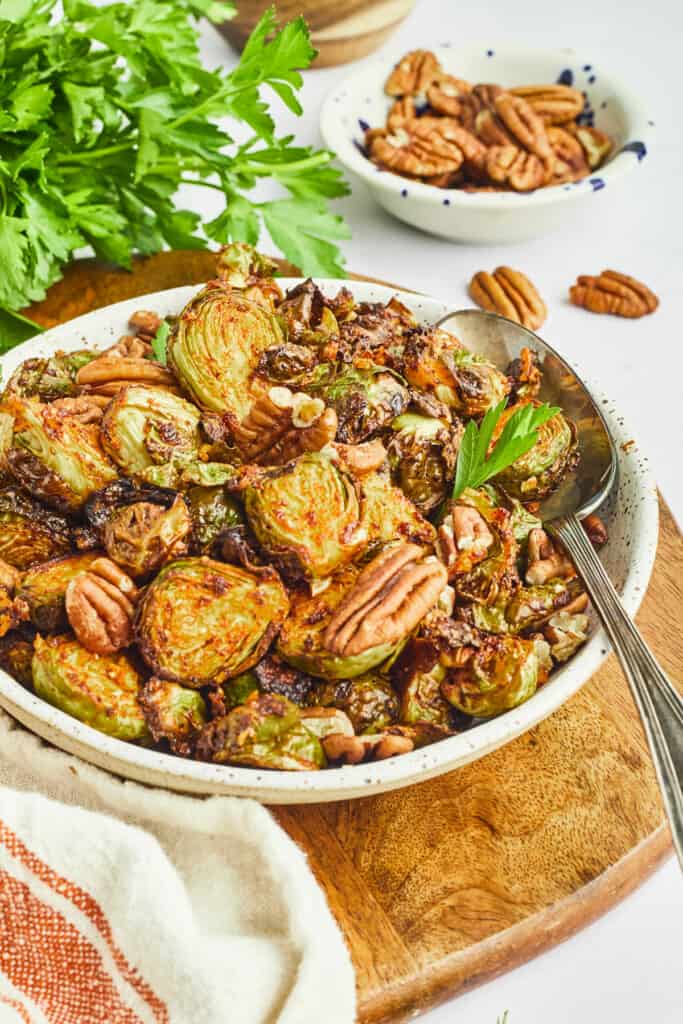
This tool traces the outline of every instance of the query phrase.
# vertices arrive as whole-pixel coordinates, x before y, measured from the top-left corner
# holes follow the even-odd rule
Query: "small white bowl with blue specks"
[[[557,230],[573,218],[577,203],[598,203],[597,193],[612,187],[647,156],[655,123],[639,97],[593,60],[571,49],[541,50],[507,46],[499,48],[449,46],[445,44],[432,49],[447,72],[473,83],[496,83],[506,87],[536,84],[563,83],[583,91],[585,105],[579,119],[606,132],[614,139],[614,149],[605,164],[580,182],[544,187],[528,193],[502,192],[468,192],[458,189],[442,189],[380,169],[367,156],[363,138],[367,127],[384,127],[392,99],[384,94],[384,83],[401,54],[361,67],[332,91],[323,104],[320,125],[325,143],[347,170],[365,183],[378,203],[391,214],[421,230],[459,242],[496,244],[522,241]]]
[[[248,796],[266,803],[308,803],[360,797],[417,783],[472,762],[517,737],[558,709],[593,675],[608,654],[608,641],[595,622],[588,642],[527,702],[508,712],[434,744],[388,760],[320,771],[271,771],[194,761],[109,737],[52,706],[0,669],[0,705],[33,732],[64,750],[119,775],[159,787],[194,793]],[[608,527],[609,541],[599,554],[630,616],[634,615],[644,597],[655,558],[658,535],[658,504],[656,488],[647,464],[622,416],[609,400],[593,388],[616,444],[619,461],[619,486],[600,512]],[[104,349],[126,332],[129,318],[137,309],[150,309],[162,316],[179,313],[200,286],[190,286],[154,293],[102,308],[48,331],[0,357],[0,367],[4,381],[23,360],[91,346]],[[394,294],[413,311],[419,323],[433,323],[449,311],[440,300],[371,283],[319,279],[318,284],[327,295],[334,295],[342,285],[349,286],[358,302],[387,302]],[[298,283],[300,279],[280,279],[284,289]],[[574,367],[590,387],[590,378]]]

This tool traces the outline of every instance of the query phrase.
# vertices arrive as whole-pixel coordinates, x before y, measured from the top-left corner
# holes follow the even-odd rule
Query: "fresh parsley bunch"
[[[218,243],[239,240],[256,244],[263,224],[286,257],[313,275],[343,275],[342,260],[334,241],[350,236],[343,219],[328,212],[327,200],[349,191],[339,173],[329,165],[333,154],[296,146],[292,136],[279,138],[261,87],[269,87],[291,111],[301,114],[297,93],[303,83],[298,70],[309,66],[315,55],[304,20],[298,17],[277,31],[274,8],[266,12],[250,37],[236,69],[210,71],[202,66],[192,15],[221,21],[235,13],[232,4],[219,0],[137,0],[97,6],[84,0],[63,0],[63,18],[56,20],[56,0],[0,0],[0,311],[17,310],[44,296],[46,288],[60,277],[63,264],[77,248],[90,244],[98,256],[129,268],[133,253],[151,254],[165,247],[202,249],[208,242],[198,234],[199,216],[175,206],[173,198],[181,183],[216,189],[225,197],[225,209],[203,228],[206,237]],[[283,198],[255,203],[248,195],[260,178],[272,178],[286,190]],[[240,136],[247,140],[237,143],[216,121],[227,116],[241,122]]]

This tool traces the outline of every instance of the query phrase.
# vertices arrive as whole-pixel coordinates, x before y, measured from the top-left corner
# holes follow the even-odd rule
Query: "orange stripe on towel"
[[[86,915],[106,942],[120,974],[149,1006],[158,1024],[169,1024],[169,1013],[165,1004],[142,977],[138,969],[132,966],[115,943],[110,925],[100,905],[90,894],[75,883],[61,876],[25,845],[22,841],[4,822],[0,821],[0,843],[41,881],[70,902],[79,910]],[[113,1024],[114,1019],[118,1023],[118,1018],[109,1017],[106,1024]],[[136,1022],[140,1019],[136,1015],[130,1019]],[[80,1020],[76,1018],[73,1024],[80,1024]],[[65,1023],[70,1024],[69,1018],[64,1018]]]
[[[19,999],[11,998],[1,993],[0,994],[0,1002],[5,1004],[16,1010],[24,1024],[31,1024],[31,1019],[28,1010]]]

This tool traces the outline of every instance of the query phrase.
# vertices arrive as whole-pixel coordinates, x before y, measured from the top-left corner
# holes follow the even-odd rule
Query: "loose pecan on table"
[[[354,585],[332,615],[322,638],[323,646],[329,651],[344,656],[353,656],[378,645],[395,643],[408,634],[437,602],[447,582],[447,574],[443,565],[434,557],[425,557],[425,549],[405,541],[387,549],[370,562],[358,577]]]
[[[475,302],[484,309],[500,314],[532,330],[537,330],[544,322],[547,316],[547,309],[544,302],[533,283],[521,272],[505,266],[500,266],[492,273],[481,271],[474,275],[469,286],[470,295]]]
[[[660,301],[655,294],[642,283],[631,277],[612,270],[605,270],[597,277],[586,275],[578,276],[576,284],[570,287],[569,294],[571,303],[598,314],[611,314],[629,318],[637,318],[656,311]]]
[[[572,121],[583,111],[584,99],[580,91],[568,86],[560,84],[547,85],[531,85],[515,87],[509,90],[512,94],[525,100],[540,117],[549,124],[560,125]]]
[[[95,560],[87,571],[77,576],[68,583],[65,596],[66,612],[71,626],[79,642],[89,651],[99,654],[113,653],[128,646],[133,640],[132,624],[139,591],[129,576],[108,558],[103,557]]]

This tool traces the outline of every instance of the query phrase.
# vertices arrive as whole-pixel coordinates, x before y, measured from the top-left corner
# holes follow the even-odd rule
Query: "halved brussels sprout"
[[[532,629],[537,629],[555,613],[570,604],[585,591],[578,576],[568,580],[562,579],[553,579],[541,585],[523,587],[516,591],[505,609],[505,618],[511,631],[517,633]]]
[[[483,358],[468,351],[455,337],[446,331],[428,327],[418,327],[408,333],[402,359],[402,372],[411,385],[434,395],[447,406],[453,408],[465,418],[479,417],[502,400],[509,390],[509,381],[495,366]]]
[[[338,708],[314,706],[303,708],[300,713],[302,723],[308,731],[322,740],[330,735],[354,736],[354,728],[348,716]]]
[[[222,684],[221,690],[226,710],[228,711],[245,703],[251,694],[260,691],[259,683],[252,669],[228,680]]]
[[[446,426],[440,419],[409,413],[405,413],[392,422],[393,435],[387,449],[390,464],[396,482],[422,513],[427,514],[443,501],[452,482],[463,428],[459,420],[456,426]]]
[[[436,534],[434,527],[420,513],[401,488],[394,486],[387,472],[377,471],[363,477],[360,484],[362,503],[362,524],[366,528],[368,546],[377,546],[400,539],[420,544],[433,544]]]
[[[392,668],[391,676],[393,684],[400,698],[399,719],[403,723],[429,722],[450,728],[450,706],[441,693],[441,684],[445,680],[447,672],[439,661],[439,653],[434,644],[421,638],[413,638],[408,643]]]
[[[21,571],[71,551],[71,540],[67,521],[60,515],[47,509],[11,487],[0,491],[0,558]]]
[[[370,734],[380,732],[397,721],[399,717],[399,700],[388,680],[376,673],[365,673],[357,678],[324,683],[315,693],[315,702],[325,707],[332,706],[345,712],[352,724],[356,733]]]
[[[43,402],[50,402],[57,399],[74,396],[78,390],[75,382],[76,374],[81,367],[86,365],[99,355],[95,350],[81,350],[68,353],[58,352],[48,358],[34,358],[26,360],[18,366],[8,381],[4,396],[14,394],[26,398],[36,398]]]
[[[0,638],[0,668],[6,672],[23,685],[30,688],[32,684],[33,637],[16,630]]]
[[[7,462],[13,475],[29,492],[49,505],[63,511],[77,511],[92,493],[117,477],[116,469],[101,448],[97,423],[84,422],[64,408],[60,402],[44,405],[33,399],[24,399],[14,396],[5,402],[4,409],[14,417],[14,431],[11,448],[7,454]]]
[[[506,635],[487,638],[486,642],[474,654],[465,667],[449,671],[447,680],[440,686],[444,697],[455,707],[467,714],[477,717],[491,717],[521,704],[534,695],[538,685],[546,681],[550,667],[549,648],[545,640],[529,639]]]
[[[314,349],[302,344],[286,342],[281,345],[265,350],[261,355],[258,367],[258,372],[269,380],[280,384],[305,386],[307,380],[319,361],[319,355]]]
[[[101,425],[102,446],[125,474],[136,475],[152,465],[195,458],[201,442],[199,430],[200,413],[196,406],[169,391],[156,387],[136,385],[129,385],[120,389],[106,408]]]
[[[339,333],[339,324],[322,291],[309,278],[288,291],[283,301],[278,304],[277,315],[285,330],[289,340],[306,345],[322,345],[331,337]]]
[[[188,505],[192,522],[192,546],[195,554],[211,554],[216,540],[225,529],[239,525],[243,522],[243,516],[236,502],[226,494],[223,486],[193,486],[185,494],[185,499]]]
[[[170,508],[148,502],[139,502],[117,508],[112,514],[103,528],[103,543],[109,557],[133,577],[147,576],[172,559],[187,553],[192,526],[192,521],[188,507],[182,496],[177,495]]]
[[[564,475],[576,466],[579,456],[576,429],[560,412],[537,428],[538,440],[529,451],[496,476],[495,482],[503,487],[508,493],[525,501],[541,500],[555,489]],[[507,420],[519,406],[510,406],[503,413],[496,428],[495,438],[503,428]]]
[[[310,703],[311,694],[316,685],[316,681],[310,676],[287,665],[278,658],[267,654],[253,669],[253,674],[257,682],[258,688],[262,693],[274,693],[285,697],[299,706],[304,706]]]
[[[322,578],[352,559],[366,539],[366,533],[360,526],[360,508],[353,480],[323,453],[308,453],[283,467],[265,473],[246,489],[244,496],[246,514],[249,524],[261,546],[271,559],[291,577]]]
[[[355,444],[361,442],[388,425],[407,408],[409,399],[408,390],[397,376],[382,367],[376,366],[365,369],[347,368],[337,374],[330,366],[322,365],[318,372],[319,380],[312,385],[312,389],[323,398],[325,404],[335,409],[338,419],[337,440],[343,443]]]
[[[69,629],[64,602],[66,589],[70,581],[76,576],[88,570],[93,561],[103,554],[97,550],[80,554],[74,554],[49,560],[28,570],[22,578],[16,597],[26,603],[31,621],[36,628],[43,632],[53,632]]]
[[[457,571],[451,582],[459,598],[488,606],[499,605],[504,606],[519,584],[517,561],[519,548],[512,531],[510,512],[501,507],[496,507],[489,492],[483,489],[467,489],[458,499],[457,504],[467,505],[473,508],[482,516],[493,538],[493,542],[481,560],[475,561],[463,571]]]
[[[360,571],[354,566],[347,566],[330,579],[329,583],[321,592],[310,594],[301,590],[292,595],[289,616],[285,621],[278,637],[276,652],[286,662],[308,674],[330,680],[349,679],[359,676],[385,661],[395,650],[396,645],[381,644],[355,656],[345,657],[333,654],[322,647],[322,636],[332,613],[355,582]]]
[[[283,343],[284,335],[274,314],[229,286],[213,282],[190,301],[181,314],[168,345],[169,363],[185,389],[202,408],[227,414],[235,423],[241,421],[248,412],[252,403],[250,383],[263,351]]]
[[[38,696],[75,718],[110,736],[129,741],[142,740],[149,735],[139,700],[140,676],[127,654],[99,655],[87,650],[71,635],[62,635],[43,638],[38,634],[35,639],[32,668],[34,689]]]
[[[183,687],[177,683],[151,677],[140,690],[139,700],[146,722],[155,742],[166,740],[174,754],[186,757],[191,756],[198,736],[207,719],[207,709],[204,699],[198,691]]]
[[[320,741],[301,721],[300,710],[285,698],[274,694],[252,694],[244,705],[234,708],[228,715],[210,722],[201,733],[197,748],[198,755],[202,760],[269,769],[292,770],[315,770],[325,766],[325,758]]]
[[[274,277],[279,268],[275,261],[259,252],[251,245],[241,242],[233,242],[223,247],[218,255],[217,268],[219,277],[234,288],[242,290],[251,300],[271,306],[282,298],[282,292]]]
[[[147,588],[139,609],[137,631],[141,653],[156,675],[196,688],[219,683],[250,668],[265,652],[289,610],[287,594],[276,572],[268,567],[257,573],[206,558],[187,558],[166,565]]]

